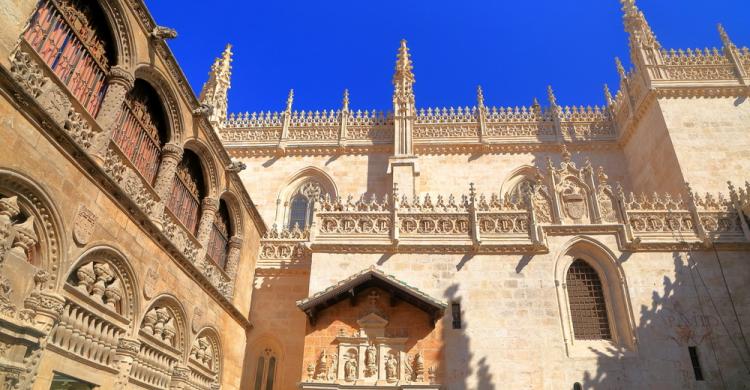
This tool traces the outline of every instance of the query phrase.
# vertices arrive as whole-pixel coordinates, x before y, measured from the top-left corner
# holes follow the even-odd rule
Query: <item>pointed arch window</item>
[[[173,186],[167,202],[167,207],[177,218],[192,234],[196,235],[199,220],[200,204],[201,200],[204,196],[204,184],[202,170],[200,161],[197,155],[190,150],[186,150],[184,154],[183,159],[177,166],[175,175],[173,179]]]
[[[229,246],[229,240],[232,234],[231,224],[228,209],[226,204],[222,199],[221,201],[213,222],[207,250],[207,253],[210,258],[223,269],[225,268]]]
[[[112,136],[113,140],[128,159],[147,181],[152,184],[155,182],[161,158],[161,152],[166,136],[166,130],[163,111],[156,91],[145,81],[138,79],[135,83],[133,89],[127,94],[121,110],[118,115]]]
[[[256,374],[254,386],[254,390],[273,390],[275,380],[275,376],[277,360],[275,356],[273,356],[271,351],[266,350],[265,355],[259,356],[256,370]]]
[[[84,0],[41,0],[23,36],[24,40],[50,68],[88,112],[94,117],[98,114],[106,89],[106,77],[116,57],[112,36],[103,12],[95,2]]]
[[[290,229],[296,226],[303,229],[309,226],[312,220],[313,202],[316,199],[322,194],[321,186],[316,182],[308,182],[303,184],[292,198],[291,197],[289,208],[289,221],[288,226]]]
[[[574,337],[581,340],[612,340],[612,334],[609,321],[604,293],[600,277],[595,269],[584,260],[578,259],[573,262],[568,270],[566,277],[567,290]]]

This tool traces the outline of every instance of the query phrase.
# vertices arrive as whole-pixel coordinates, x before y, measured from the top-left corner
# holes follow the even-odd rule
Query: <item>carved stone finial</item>
[[[232,58],[231,44],[227,44],[225,49],[221,56],[215,59],[210,71],[208,80],[204,84],[200,94],[200,102],[212,108],[211,111],[204,114],[215,127],[222,128],[227,120],[228,96],[228,91],[231,87],[231,66]]]
[[[286,105],[286,112],[291,114],[293,102],[294,96],[294,90],[292,89],[290,89],[287,100]]]
[[[615,57],[615,62],[618,74],[622,82],[626,79],[626,73],[622,63],[619,57]]]
[[[541,106],[539,103],[538,99],[535,96],[533,99],[532,106],[533,110],[537,112],[541,110]]]
[[[613,97],[609,88],[607,84],[605,82],[604,86],[604,90],[605,100],[607,106],[611,106],[614,102]]]
[[[20,212],[20,208],[17,202],[17,196],[11,196],[13,197],[4,198],[0,199],[0,215],[4,215],[10,218],[15,217]]]
[[[397,56],[397,60],[395,72],[393,78],[393,82],[394,86],[401,86],[410,89],[415,80],[413,72],[413,66],[408,49],[406,40],[402,38]],[[401,92],[407,92],[405,89]]]
[[[177,37],[177,31],[171,28],[163,26],[157,26],[151,31],[150,36],[155,39],[165,40],[168,39],[173,39]]]
[[[723,45],[725,49],[734,48],[735,46],[728,35],[726,31],[721,23],[718,23],[717,26],[718,31]]]
[[[551,85],[548,85],[547,90],[548,99],[551,106],[552,108],[557,107],[557,101],[552,88]]]
[[[606,186],[608,182],[608,177],[605,172],[603,167],[599,166],[597,173],[598,180],[600,186]]]
[[[622,5],[623,19],[624,27],[630,38],[631,50],[636,45],[640,45],[644,47],[659,49],[661,47],[643,13],[636,5],[634,0],[620,0]]]
[[[569,163],[571,160],[571,154],[568,150],[566,144],[563,144],[561,148],[561,155],[565,163]]]
[[[349,104],[350,102],[349,97],[349,93],[348,89],[345,89],[344,92],[342,103],[342,111],[348,111],[349,109]]]
[[[482,108],[485,106],[483,92],[481,85],[478,85],[477,88],[477,106],[478,108]]]

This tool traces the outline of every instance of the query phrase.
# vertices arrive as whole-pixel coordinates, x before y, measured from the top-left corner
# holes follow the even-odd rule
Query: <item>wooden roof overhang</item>
[[[357,296],[363,291],[373,287],[386,291],[390,296],[390,305],[395,306],[398,301],[404,301],[414,306],[428,314],[430,321],[430,325],[434,327],[436,321],[444,315],[447,304],[431,297],[418,289],[407,284],[391,275],[387,275],[375,267],[371,267],[349,277],[309,297],[297,302],[297,306],[306,313],[311,325],[315,325],[318,313],[335,304],[348,299],[353,307],[357,302]]]

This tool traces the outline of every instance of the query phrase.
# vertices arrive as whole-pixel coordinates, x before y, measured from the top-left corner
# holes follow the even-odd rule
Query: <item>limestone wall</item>
[[[550,253],[543,255],[437,255],[397,254],[390,256],[358,254],[331,254],[317,253],[313,255],[310,280],[311,294],[372,265],[377,266],[436,298],[448,301],[460,301],[463,313],[464,329],[451,330],[450,315],[443,317],[441,371],[446,387],[452,389],[520,388],[549,389],[571,388],[574,382],[580,382],[587,388],[648,388],[671,389],[698,388],[740,388],[750,380],[741,360],[749,356],[728,296],[729,291],[746,335],[750,310],[746,283],[748,271],[741,253],[723,252],[719,254],[727,284],[725,285],[713,251],[682,253],[630,253],[618,251],[613,237],[598,236],[594,238],[610,251],[624,272],[624,280],[631,317],[635,324],[636,346],[621,354],[610,348],[587,352],[579,356],[568,356],[561,320],[561,306],[556,285],[556,264],[563,248],[568,246],[571,237],[550,237]],[[697,346],[706,379],[703,383],[695,382],[688,353],[688,346]],[[619,317],[610,320],[627,322],[628,318]]]
[[[696,191],[702,192],[713,191],[726,186],[726,181],[730,180],[737,184],[742,184],[747,178],[750,165],[747,152],[750,147],[750,103],[746,97],[716,97],[695,99],[677,98],[664,98],[659,100],[659,104],[683,175]]]

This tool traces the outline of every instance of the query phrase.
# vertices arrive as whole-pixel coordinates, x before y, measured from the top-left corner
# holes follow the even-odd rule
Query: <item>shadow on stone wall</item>
[[[487,357],[481,357],[475,360],[475,356],[472,352],[470,339],[466,332],[472,326],[462,315],[462,324],[461,329],[453,329],[451,310],[449,305],[444,321],[443,332],[443,350],[441,354],[443,358],[443,365],[441,369],[442,382],[451,390],[475,389],[492,390],[496,388],[492,378],[491,369]],[[453,302],[460,302],[461,298],[458,293],[459,285],[453,284],[445,290],[444,296],[449,304]],[[471,384],[470,379],[476,384],[476,388]]]
[[[597,353],[597,370],[593,372],[586,371],[579,382],[583,389],[632,389],[637,388],[670,389],[750,389],[750,370],[748,366],[749,351],[733,305],[732,297],[738,297],[738,289],[748,292],[742,285],[736,285],[732,288],[725,284],[714,252],[674,253],[674,278],[664,276],[661,291],[653,291],[651,306],[640,306],[640,315],[636,322],[637,351],[633,357],[624,357],[616,350]],[[704,381],[696,381],[688,347],[696,348]]]

